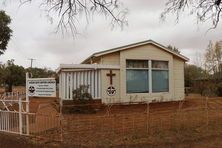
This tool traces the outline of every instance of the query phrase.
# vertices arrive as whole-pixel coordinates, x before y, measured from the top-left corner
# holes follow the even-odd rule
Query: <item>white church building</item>
[[[57,71],[59,75],[59,97],[63,100],[73,100],[73,91],[83,85],[89,86],[87,91],[92,95],[93,99],[100,99],[102,103],[106,104],[109,103],[133,103],[170,101],[175,101],[184,99],[184,70],[185,62],[188,61],[188,58],[180,54],[173,52],[166,47],[158,43],[151,40],[149,40],[131,44],[95,53],[86,59],[80,64],[61,64]]]

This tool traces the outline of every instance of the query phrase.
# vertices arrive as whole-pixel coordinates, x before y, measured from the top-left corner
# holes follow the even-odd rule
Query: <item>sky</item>
[[[79,34],[74,38],[68,34],[55,33],[58,19],[55,19],[52,23],[48,18],[45,12],[36,1],[24,5],[19,8],[19,0],[8,1],[8,3],[4,4],[0,3],[0,9],[5,11],[12,19],[10,26],[13,31],[13,36],[9,43],[6,53],[0,56],[0,62],[3,63],[10,59],[14,59],[16,64],[26,67],[30,67],[30,58],[34,58],[33,67],[47,68],[54,69],[58,68],[60,64],[78,64],[86,58],[95,52],[146,40],[151,39],[165,46],[172,45],[180,49],[181,53],[190,59],[189,63],[199,65],[203,62],[199,59],[203,58],[203,54],[210,40],[215,41],[222,40],[222,30],[218,27],[217,29],[206,32],[211,27],[209,22],[201,24],[197,24],[194,16],[183,15],[178,23],[175,22],[175,16],[169,15],[164,22],[160,20],[160,15],[164,8],[165,0],[160,0],[156,1],[150,0],[121,0],[123,7],[128,9],[127,19],[128,21],[128,26],[126,26],[122,29],[118,27],[112,29],[109,19],[107,19],[100,15],[95,15],[88,25],[84,21],[84,17],[80,17],[80,21],[77,25]]]

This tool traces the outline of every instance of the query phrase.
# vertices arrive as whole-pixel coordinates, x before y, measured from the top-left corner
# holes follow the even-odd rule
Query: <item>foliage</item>
[[[185,67],[185,86],[188,87],[192,87],[194,84],[194,80],[200,79],[201,78],[205,78],[207,75],[206,71],[202,69],[202,68],[195,65],[186,64]]]
[[[168,45],[167,48],[176,53],[180,54],[180,52],[178,48],[174,46]]]
[[[2,80],[5,85],[6,83],[6,90],[9,92],[13,91],[12,90],[12,86],[15,85],[25,85],[25,71],[24,67],[20,66],[14,64],[14,60],[8,60],[8,62],[4,65],[2,66],[2,70],[3,72],[1,76],[1,80]]]
[[[19,66],[14,64],[14,60],[8,60],[7,63],[0,65],[0,84],[1,86],[5,86],[7,91],[11,92],[12,90],[12,86],[24,86],[25,84],[25,73],[27,72],[31,72],[33,77],[35,78],[39,78],[56,77],[57,79],[57,76],[55,72],[51,70],[44,68],[45,69],[37,68],[29,68],[25,69],[23,66]]]
[[[126,16],[127,12],[127,9],[122,8],[122,3],[119,2],[119,0],[66,0],[41,0],[40,3],[40,7],[46,10],[47,15],[52,22],[57,15],[60,19],[57,27],[57,31],[61,30],[62,32],[67,31],[71,31],[73,35],[77,34],[77,28],[76,24],[79,23],[80,16],[84,16],[86,20],[87,24],[88,24],[95,14],[101,14],[107,17],[111,18],[111,22],[110,22],[113,27],[116,25],[122,27],[127,24]],[[20,0],[21,4],[23,4],[28,2],[32,2],[35,0]]]
[[[46,68],[41,69],[43,68],[38,68],[34,67],[36,68],[27,68],[26,71],[30,73],[31,73],[33,78],[44,78],[55,77],[56,75],[55,71],[50,70]]]
[[[165,19],[167,14],[171,13],[176,14],[176,19],[178,22],[182,12],[187,12],[187,10],[190,14],[191,15],[196,15],[197,22],[206,22],[210,20],[212,23],[212,28],[216,28],[219,23],[222,16],[221,12],[222,10],[222,0],[168,0],[165,4],[165,9],[162,13],[160,18]]]
[[[214,43],[211,41],[210,41],[207,47],[205,54],[204,53],[205,60],[204,64],[205,70],[206,75],[203,77],[202,78],[200,74],[200,77],[198,81],[196,81],[196,89],[203,95],[212,96],[217,95],[221,95],[221,84],[220,84],[222,80],[222,42],[220,41],[218,41]],[[191,74],[192,77],[196,76],[194,75],[196,74]],[[196,71],[198,71],[197,69]]]
[[[217,86],[218,96],[222,97],[222,82],[221,82],[220,83],[219,82]]]
[[[0,11],[0,55],[4,53],[4,52],[7,48],[7,46],[12,34],[12,30],[10,29],[9,24],[11,23],[11,19],[10,18],[4,11]]]
[[[80,87],[74,90],[73,91],[73,100],[91,100],[92,98],[91,94],[89,93],[88,92],[89,86],[87,85],[80,85]]]
[[[205,65],[206,69],[209,73],[214,75],[215,73],[215,77],[216,76],[220,76],[219,75],[222,74],[222,65],[221,67],[222,63],[222,44],[221,40],[219,43],[218,41],[214,43],[211,41],[210,41],[206,50],[205,57]],[[217,72],[218,73],[219,73],[220,74],[218,75],[219,74],[216,75]]]

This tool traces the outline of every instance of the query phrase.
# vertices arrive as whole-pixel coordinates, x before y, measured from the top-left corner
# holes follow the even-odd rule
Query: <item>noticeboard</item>
[[[29,78],[27,81],[27,88],[28,96],[39,97],[56,97],[56,83],[55,79],[51,78],[42,78],[44,79],[38,78]]]

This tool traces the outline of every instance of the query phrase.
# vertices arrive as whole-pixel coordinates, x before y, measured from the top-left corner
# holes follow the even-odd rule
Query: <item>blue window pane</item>
[[[155,92],[168,92],[169,90],[169,80],[168,71],[164,70],[152,70],[152,91]]]
[[[127,89],[127,93],[144,93],[148,92],[149,88],[148,83],[149,85],[148,74],[148,70],[127,70],[126,73]]]

